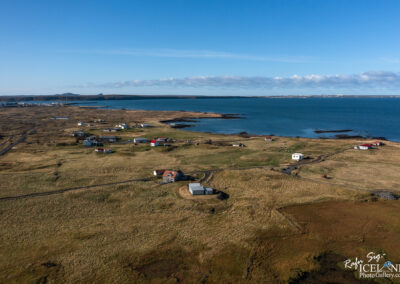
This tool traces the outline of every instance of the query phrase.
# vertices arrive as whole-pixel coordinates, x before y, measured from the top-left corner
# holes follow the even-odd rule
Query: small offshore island
[[[337,263],[374,251],[384,252],[393,263],[400,262],[400,203],[397,199],[399,194],[400,143],[385,140],[382,146],[369,139],[318,139],[238,134],[220,134],[193,132],[174,127],[174,122],[224,118],[222,114],[172,111],[108,110],[74,106],[37,106],[24,108],[1,108],[0,115],[0,207],[2,233],[0,237],[0,282],[120,282],[180,282],[217,283],[264,282],[341,281],[359,283],[353,272],[338,268]],[[181,171],[187,178],[173,182],[158,177],[158,170]],[[195,196],[189,193],[187,183],[198,183],[206,189],[212,188],[215,194]],[[82,142],[103,140],[101,146],[85,147]],[[306,159],[297,161],[292,160],[292,153],[302,153]],[[107,134],[120,124],[128,126]],[[152,143],[139,143],[140,138]]]

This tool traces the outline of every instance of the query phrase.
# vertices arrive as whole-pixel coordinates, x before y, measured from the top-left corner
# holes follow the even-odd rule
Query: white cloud
[[[115,55],[141,56],[152,57],[186,58],[221,59],[251,60],[252,61],[278,62],[289,63],[299,63],[309,61],[310,58],[305,56],[262,56],[252,55],[237,53],[203,50],[190,50],[168,49],[115,49],[111,50],[95,49],[90,49],[86,50],[67,50],[67,52],[88,53]]]
[[[271,89],[305,89],[314,88],[337,89],[341,88],[350,89],[377,88],[400,90],[400,73],[383,71],[372,71],[351,75],[321,75],[315,74],[303,76],[295,75],[288,77],[272,77],[256,76],[252,77],[236,76],[203,76],[180,78],[167,78],[151,80],[133,80],[100,84],[86,84],[78,87],[124,88],[125,87],[183,87],[200,88],[204,87],[227,88],[239,88],[252,89],[256,88]]]

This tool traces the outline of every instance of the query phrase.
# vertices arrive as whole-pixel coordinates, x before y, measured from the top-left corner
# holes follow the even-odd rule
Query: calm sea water
[[[333,130],[350,129],[354,131],[346,134],[351,135],[357,134],[370,137],[377,136],[385,137],[390,140],[400,141],[400,98],[241,98],[213,99],[206,98],[202,99],[164,99],[105,101],[95,102],[99,105],[105,105],[110,108],[119,109],[117,108],[152,110],[178,110],[241,114],[245,119],[222,120],[218,119],[203,119],[189,130],[223,133],[238,133],[244,131],[253,134],[272,134],[281,136],[320,137],[328,137],[335,134],[315,134],[314,129]]]

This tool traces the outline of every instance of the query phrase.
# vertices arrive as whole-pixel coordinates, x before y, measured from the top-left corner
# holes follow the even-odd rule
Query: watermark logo
[[[390,261],[386,259],[386,253],[379,253],[369,252],[363,259],[357,257],[354,259],[348,259],[344,261],[344,267],[345,269],[357,271],[359,278],[400,278],[400,264],[395,264]]]

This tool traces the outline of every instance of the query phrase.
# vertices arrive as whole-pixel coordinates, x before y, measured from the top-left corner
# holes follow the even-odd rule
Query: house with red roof
[[[375,141],[371,143],[373,146],[381,146],[384,144],[380,141]]]
[[[163,182],[165,183],[176,182],[174,181],[184,180],[185,178],[185,176],[182,171],[178,170],[165,170],[163,174]]]
[[[371,149],[373,145],[371,144],[361,144],[363,145],[356,146],[353,148],[363,150],[367,150]]]
[[[266,141],[270,141],[268,142],[273,141],[271,136],[267,136],[263,139]]]

